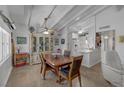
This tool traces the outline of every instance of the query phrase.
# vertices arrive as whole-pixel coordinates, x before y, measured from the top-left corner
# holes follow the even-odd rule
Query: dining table
[[[71,64],[73,60],[73,58],[71,57],[69,57],[61,55],[55,55],[54,53],[54,55],[51,53],[47,53],[49,54],[44,54],[44,57],[46,61],[45,60],[46,64],[47,64],[55,70],[55,74],[57,75],[57,83],[59,80],[59,69],[64,66],[67,65]]]

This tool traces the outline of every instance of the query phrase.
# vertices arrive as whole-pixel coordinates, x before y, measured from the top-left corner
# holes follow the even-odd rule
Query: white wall
[[[16,48],[20,47],[20,49],[21,47],[20,52],[29,52],[30,50],[30,45],[29,40],[30,42],[29,38],[30,40],[30,33],[25,25],[21,24],[16,24],[16,31],[13,32],[14,39],[16,43]],[[27,44],[17,44],[17,37],[26,37],[27,39]]]
[[[118,40],[118,36],[123,35],[124,37],[124,7],[122,6],[113,6],[96,15],[96,31],[99,32],[104,31],[111,30],[115,29],[116,33],[116,44],[115,42],[116,46],[115,47],[117,52],[118,52],[119,55],[123,64],[124,64],[124,43],[119,43]],[[102,30],[99,29],[99,27],[106,26],[106,25],[110,25],[110,28]]]
[[[6,84],[12,69],[11,55],[6,61],[1,64],[0,65],[0,86],[5,86]],[[10,31],[8,27],[6,25],[1,18],[0,16],[0,26],[4,29],[10,33]],[[4,14],[8,17],[9,17],[8,11],[6,6],[2,5],[0,6],[0,10],[2,10]]]
[[[63,49],[62,53],[63,53],[65,52],[63,51],[68,49],[68,41],[67,37],[68,29],[67,28],[63,28],[65,29],[61,30],[60,43],[60,47],[62,51]],[[65,43],[63,44],[61,44],[61,39],[65,39]]]

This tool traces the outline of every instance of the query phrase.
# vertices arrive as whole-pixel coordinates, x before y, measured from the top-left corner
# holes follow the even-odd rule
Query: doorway
[[[106,63],[107,64],[105,60],[106,60],[106,53],[110,51],[114,51],[115,49],[115,30],[111,30],[107,31],[101,32],[101,39],[102,39],[101,43],[102,41],[101,46],[101,53],[102,63]]]
[[[107,31],[101,32],[102,38],[102,46],[101,44],[102,48],[101,47],[102,50],[103,51],[108,51],[115,50],[115,30],[111,30]]]

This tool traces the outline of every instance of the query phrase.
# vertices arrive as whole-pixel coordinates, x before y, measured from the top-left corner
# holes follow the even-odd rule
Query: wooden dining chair
[[[52,71],[53,73],[54,69],[52,67],[47,64],[45,58],[44,57],[44,53],[41,53],[40,56],[41,61],[42,61],[41,69],[41,73],[43,76],[44,81],[45,79],[46,71]]]
[[[43,67],[43,61],[44,61],[40,52],[39,56],[41,64],[41,68],[40,73],[42,73]]]
[[[71,51],[69,50],[64,50],[64,57],[70,57]],[[61,67],[64,68],[66,69],[71,67],[68,65]]]
[[[70,57],[70,55],[71,51],[67,50],[64,50],[64,56]]]
[[[70,63],[70,68],[69,69],[63,68],[62,67],[59,73],[59,80],[61,84],[61,78],[63,78],[67,80],[69,84],[69,86],[72,86],[72,80],[76,78],[77,76],[80,84],[80,86],[82,86],[81,83],[80,68],[82,61],[83,56],[79,56],[77,57],[73,57],[73,60],[71,64]]]

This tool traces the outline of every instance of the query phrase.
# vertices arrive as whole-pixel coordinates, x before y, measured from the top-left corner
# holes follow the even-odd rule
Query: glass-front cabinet
[[[36,52],[41,52],[50,51],[50,41],[49,43],[50,39],[48,36],[33,36],[33,44],[32,42],[33,46],[32,44],[33,50],[31,51]]]
[[[34,35],[33,33],[32,42],[32,63],[35,64],[41,61],[37,61],[39,60],[39,53],[48,51],[52,51],[53,49],[53,42],[52,44],[53,40],[52,37],[48,36],[50,35],[45,35],[37,33],[35,33]]]
[[[45,51],[44,50],[44,41],[43,37],[39,37],[39,52]]]
[[[32,52],[36,52],[37,51],[36,48],[36,42],[37,40],[36,39],[38,38],[34,37],[32,39],[32,45],[33,43],[32,48]]]
[[[49,48],[50,46],[49,41],[49,37],[45,37],[44,43],[45,45],[45,51],[50,51]]]
[[[51,37],[50,40],[50,51],[53,51],[53,37]]]

